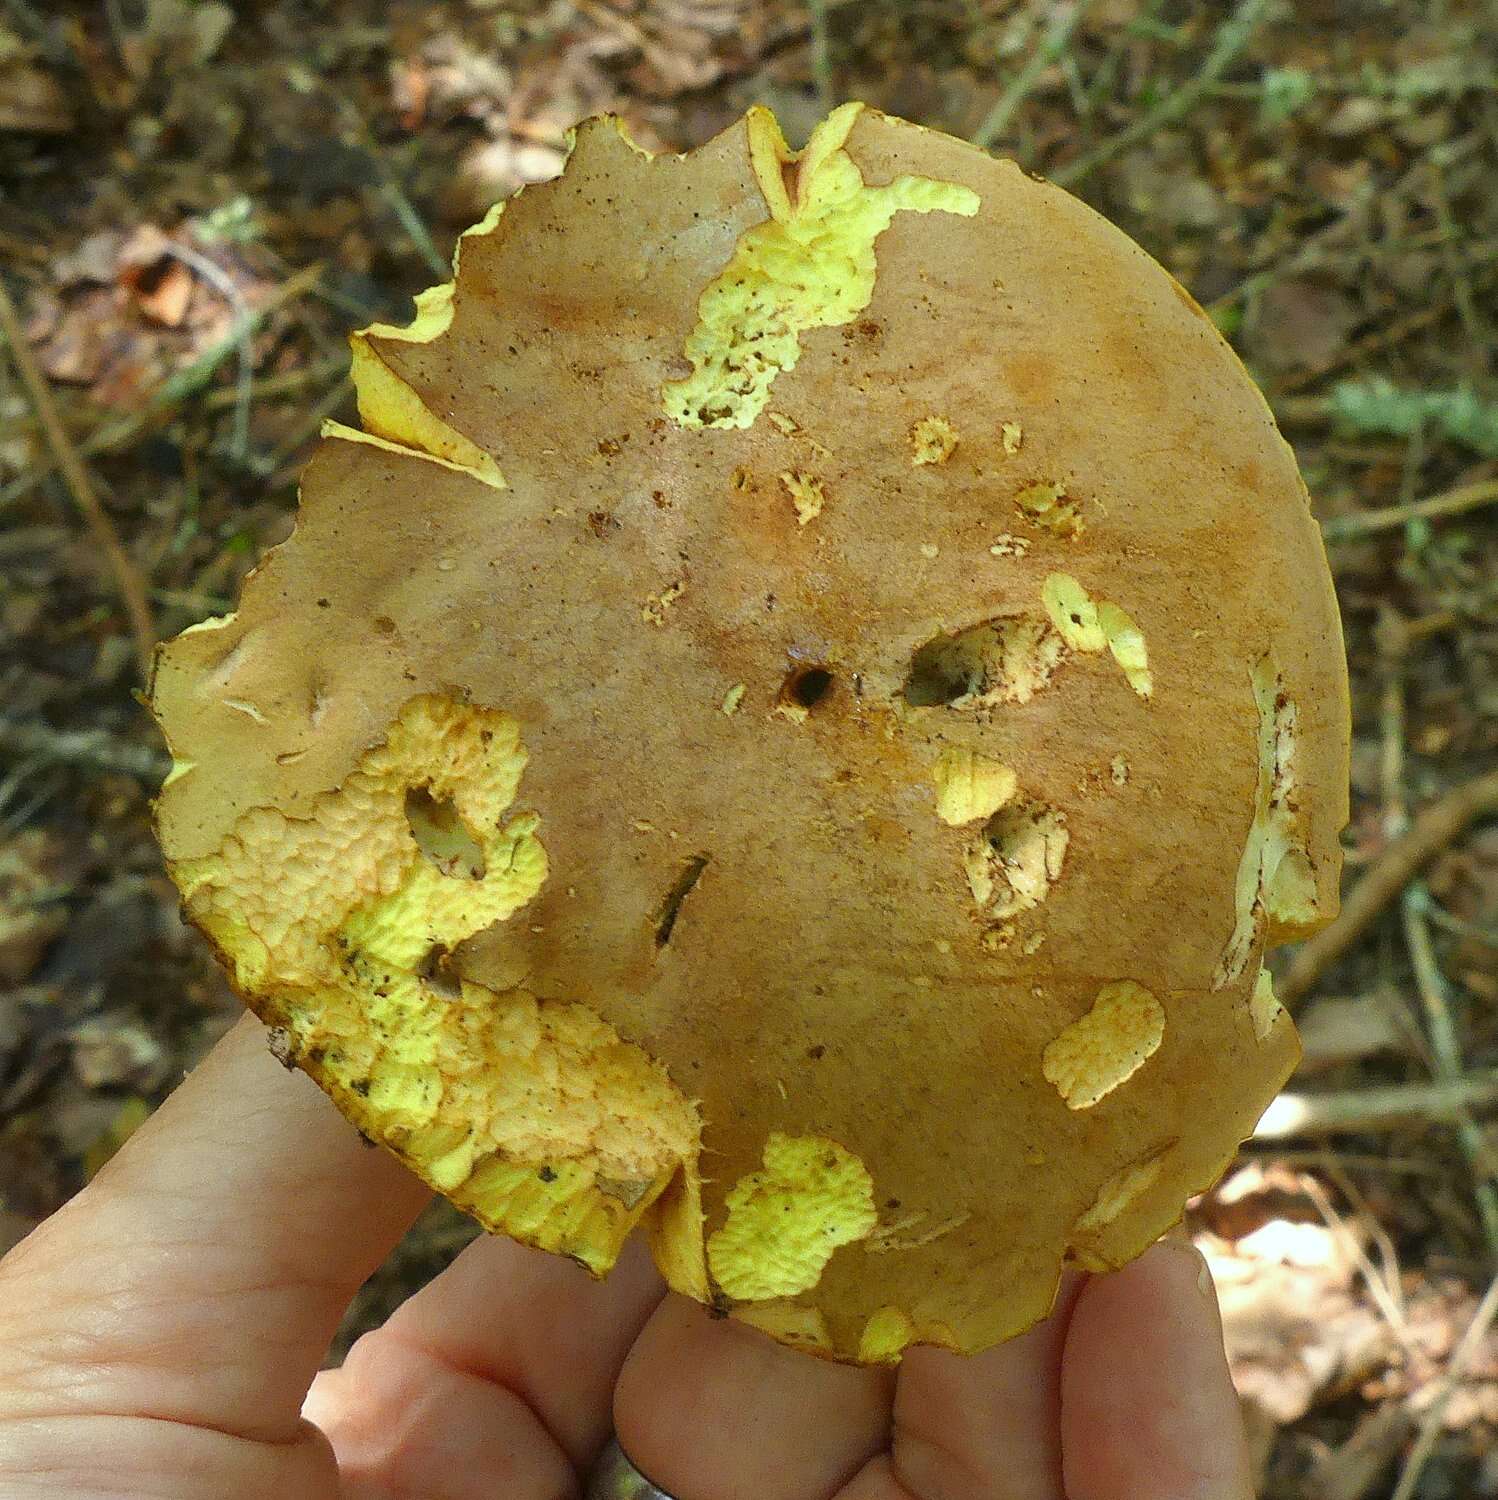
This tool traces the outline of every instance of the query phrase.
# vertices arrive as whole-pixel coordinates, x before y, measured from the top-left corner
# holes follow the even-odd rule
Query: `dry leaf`
[[[75,121],[66,93],[53,75],[40,66],[13,59],[0,65],[0,130],[41,134],[62,134],[73,129]]]

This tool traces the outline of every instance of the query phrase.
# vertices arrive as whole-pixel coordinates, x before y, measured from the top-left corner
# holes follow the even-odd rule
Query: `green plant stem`
[[[1011,79],[972,137],[974,143],[987,150],[1002,135],[1016,111],[1028,96],[1043,71],[1062,55],[1074,30],[1095,0],[1078,0],[1075,4],[1055,16],[1041,42]]]
[[[1146,139],[1161,127],[1185,116],[1205,93],[1213,87],[1242,50],[1256,29],[1268,4],[1268,0],[1243,0],[1219,31],[1212,48],[1198,73],[1158,101],[1154,107],[1136,117],[1129,125],[1082,156],[1051,173],[1051,179],[1062,186],[1073,187],[1124,151]]]

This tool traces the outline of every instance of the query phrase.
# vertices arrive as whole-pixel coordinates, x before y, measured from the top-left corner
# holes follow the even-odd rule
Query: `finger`
[[[358,1341],[342,1368],[318,1374],[308,1397],[304,1414],[326,1435],[337,1458],[339,1500],[385,1500],[419,1496],[426,1500],[570,1500],[577,1490],[575,1470],[521,1397],[480,1375],[460,1370],[414,1347]]]
[[[630,1241],[612,1273],[602,1282],[564,1258],[530,1250],[506,1240],[484,1238],[469,1246],[448,1269],[401,1307],[382,1328],[359,1340],[342,1370],[319,1377],[303,1413],[328,1434],[345,1472],[368,1476],[398,1474],[409,1493],[430,1493],[448,1472],[447,1449],[473,1441],[466,1428],[483,1386],[489,1387],[488,1441],[499,1451],[513,1451],[524,1436],[582,1473],[591,1467],[611,1432],[611,1397],[624,1357],[665,1290],[641,1241]],[[460,1406],[434,1401],[411,1406],[405,1388],[434,1369],[471,1383]],[[555,1483],[554,1464],[527,1477],[507,1473],[508,1492],[528,1500]]]
[[[669,1294],[646,1324],[623,1367],[613,1403],[620,1446],[643,1473],[677,1500],[821,1500],[832,1495],[887,1445],[894,1372],[841,1366],[784,1347],[733,1319],[714,1319],[695,1302]]]
[[[1080,1277],[1065,1278],[1051,1314],[1026,1333],[975,1356],[965,1357],[930,1348],[911,1349],[901,1364],[895,1400],[891,1452],[877,1458],[844,1495],[849,1500],[1063,1500],[1060,1435],[1060,1368],[1070,1315],[1081,1286]]]
[[[1074,1310],[1063,1359],[1061,1423],[1065,1478],[1069,1500],[1251,1500],[1252,1487],[1244,1430],[1226,1361],[1215,1294],[1204,1260],[1189,1242],[1166,1239],[1122,1271],[1088,1280]]]
[[[72,1411],[141,1415],[210,1428],[272,1444],[301,1438],[300,1404],[348,1301],[417,1214],[430,1193],[388,1154],[367,1147],[307,1077],[286,1072],[268,1053],[264,1028],[247,1018],[232,1031],[88,1188],[23,1242],[0,1267],[0,1360],[44,1361],[49,1368],[21,1381],[34,1413],[64,1401]]]

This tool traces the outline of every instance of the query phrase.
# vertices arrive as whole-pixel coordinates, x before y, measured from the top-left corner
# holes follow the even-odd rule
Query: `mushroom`
[[[462,239],[453,282],[422,295],[412,325],[370,327],[352,341],[362,431],[331,423],[305,474],[297,529],[248,578],[237,613],[193,627],[159,653],[151,699],[176,763],[156,809],[161,842],[186,906],[286,1059],[309,1072],[355,1125],[488,1227],[605,1272],[638,1226],[671,1286],[788,1342],[840,1360],[893,1361],[913,1343],[971,1352],[1020,1333],[1049,1310],[1064,1266],[1115,1268],[1144,1249],[1221,1170],[1294,1066],[1298,1042],[1261,966],[1266,945],[1312,932],[1334,915],[1346,805],[1347,695],[1336,605],[1305,489],[1263,399],[1202,309],[1134,243],[1070,195],[962,142],[850,103],[793,152],[762,108],[684,157],[641,152],[612,118],[582,124],[563,176],[516,196]]]

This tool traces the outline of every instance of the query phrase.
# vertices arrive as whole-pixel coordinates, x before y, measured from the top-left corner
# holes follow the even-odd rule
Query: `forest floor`
[[[216,0],[0,0],[0,261],[23,341],[60,416],[52,433],[16,359],[0,354],[0,1251],[81,1186],[239,1011],[203,941],[183,926],[150,829],[150,802],[168,761],[140,698],[142,645],[232,607],[242,575],[290,530],[298,477],[324,417],[352,418],[345,334],[373,320],[405,321],[413,292],[445,277],[456,235],[499,197],[560,170],[569,126],[597,110],[618,112],[641,145],[677,151],[705,141],[755,101],[772,105],[795,141],[837,100],[850,97],[987,145],[1086,198],[1160,259],[1211,314],[1262,385],[1308,481],[1340,594],[1353,683],[1352,818],[1346,834],[1348,905],[1336,941],[1293,958],[1288,986],[1307,1049],[1289,1100],[1188,1220],[1216,1271],[1265,1496],[1275,1500],[1498,1496],[1498,886],[1498,15],[1484,0],[1081,0],[709,0],[422,1],[301,0],[231,7]],[[447,1261],[473,1231],[455,1212],[434,1209],[363,1293],[341,1336],[346,1342]]]

